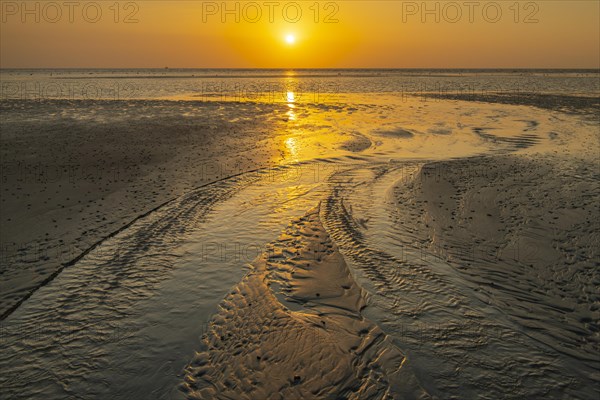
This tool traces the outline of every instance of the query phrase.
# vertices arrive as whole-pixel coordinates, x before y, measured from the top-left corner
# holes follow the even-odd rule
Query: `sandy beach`
[[[287,94],[285,101],[208,98],[188,94],[170,98],[109,100],[3,99],[0,104],[2,115],[2,228],[0,398],[102,398],[277,399],[563,398],[596,399],[600,391],[600,257],[598,97],[592,95],[482,96],[342,92],[318,102]]]

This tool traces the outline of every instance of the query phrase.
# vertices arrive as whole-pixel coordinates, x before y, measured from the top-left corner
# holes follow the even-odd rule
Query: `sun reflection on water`
[[[286,94],[287,104],[289,108],[289,109],[286,113],[287,116],[289,121],[296,121],[296,115],[294,111],[295,106],[294,101],[295,103],[295,95],[293,91],[288,91]]]
[[[295,101],[295,95],[293,91],[288,91],[286,94],[287,102],[290,103],[294,103]]]

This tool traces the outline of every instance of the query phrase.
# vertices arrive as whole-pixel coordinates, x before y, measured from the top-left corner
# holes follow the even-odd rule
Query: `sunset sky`
[[[495,68],[600,68],[600,2],[595,0],[519,2],[517,8],[514,1],[451,2],[353,1],[324,2],[304,1],[210,2],[209,1],[157,1],[119,2],[118,13],[113,1],[98,1],[99,9],[89,2],[78,2],[71,10],[61,2],[28,2],[25,11],[21,2],[2,1],[0,66],[4,68],[19,67],[111,67],[290,68]]]

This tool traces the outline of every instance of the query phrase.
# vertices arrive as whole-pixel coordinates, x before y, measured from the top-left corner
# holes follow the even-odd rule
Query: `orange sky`
[[[515,7],[515,1],[478,2],[347,1],[329,2],[301,1],[211,2],[190,0],[119,2],[118,13],[114,1],[78,2],[70,8],[61,1],[28,1],[25,10],[21,2],[1,0],[0,66],[4,68],[17,67],[130,67],[333,68],[356,67],[409,68],[529,68],[600,68],[600,1],[522,1]],[[292,45],[285,41],[286,35],[294,35],[296,41]]]

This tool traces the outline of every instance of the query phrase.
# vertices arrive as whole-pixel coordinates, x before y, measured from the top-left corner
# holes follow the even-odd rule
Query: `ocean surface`
[[[230,69],[162,69],[6,69],[0,70],[0,78],[2,82],[2,99],[52,98],[61,99],[155,99],[185,96],[202,99],[226,99],[236,101],[252,100],[265,97],[275,102],[286,102],[288,92],[294,92],[299,100],[306,102],[332,101],[335,94],[352,93],[391,93],[408,94],[424,92],[444,94],[473,94],[502,93],[516,95],[524,93],[553,94],[596,95],[600,92],[600,72],[595,70],[471,70],[385,69],[381,70],[361,69],[274,70]]]
[[[600,70],[219,70],[165,69],[1,70],[2,242],[0,348],[0,398],[105,398],[142,399],[195,398],[403,398],[410,388],[424,397],[501,399],[552,398],[597,399],[600,394],[600,222],[599,123]]]

